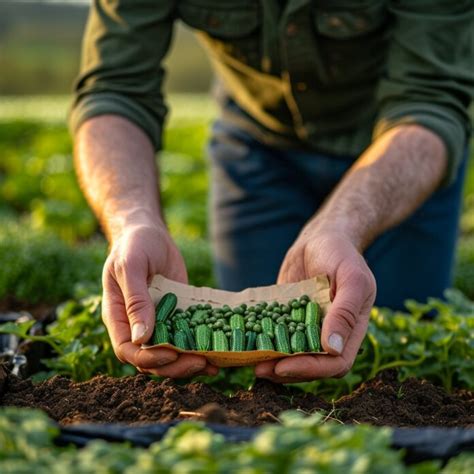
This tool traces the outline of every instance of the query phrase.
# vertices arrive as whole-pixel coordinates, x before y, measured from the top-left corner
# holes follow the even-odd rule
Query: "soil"
[[[169,379],[159,382],[151,380],[146,375],[140,375],[118,379],[100,375],[84,383],[74,383],[65,377],[57,376],[36,385],[28,379],[23,380],[9,374],[0,367],[0,406],[12,406],[40,408],[47,412],[50,417],[62,424],[118,422],[136,425],[151,422],[168,422],[178,419],[197,419],[236,426],[256,426],[270,422],[276,422],[279,414],[284,410],[299,409],[307,412],[322,411],[328,419],[335,419],[345,423],[367,423],[375,425],[402,426],[415,426],[474,427],[474,392],[464,391],[450,393],[427,382],[411,378],[402,383],[397,381],[395,372],[387,372],[360,386],[356,391],[332,404],[312,394],[306,394],[298,390],[260,380],[248,391],[241,390],[230,398],[201,383],[177,384]]]
[[[10,295],[0,300],[0,313],[19,312],[25,311],[29,313],[38,321],[50,322],[54,320],[55,316],[55,311],[56,305],[48,303],[41,303],[33,304],[18,300]]]

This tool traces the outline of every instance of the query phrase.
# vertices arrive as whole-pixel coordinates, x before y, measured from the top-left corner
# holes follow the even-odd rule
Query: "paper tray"
[[[330,307],[329,282],[326,276],[319,276],[296,283],[251,288],[238,292],[232,292],[204,287],[196,287],[169,280],[160,275],[155,275],[148,290],[155,306],[165,293],[172,292],[178,297],[177,307],[184,309],[192,305],[209,303],[213,306],[222,306],[226,304],[232,307],[245,303],[249,305],[262,301],[284,303],[290,299],[297,298],[305,294],[320,305],[324,317]],[[309,352],[293,354],[288,354],[276,351],[268,351],[258,350],[238,352],[200,351],[182,350],[170,344],[161,344],[157,345],[142,345],[143,349],[151,349],[159,347],[164,347],[172,349],[180,353],[190,353],[204,356],[211,364],[220,367],[252,366],[260,362],[305,354],[317,354],[326,355],[326,352]]]

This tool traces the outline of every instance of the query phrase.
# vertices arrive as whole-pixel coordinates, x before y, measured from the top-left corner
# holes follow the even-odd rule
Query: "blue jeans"
[[[214,250],[214,269],[220,288],[237,291],[247,287],[274,284],[284,257],[304,225],[316,211],[354,161],[355,157],[343,156],[328,156],[323,154],[277,149],[261,143],[246,132],[221,120],[214,124],[209,150],[211,165],[211,227],[210,232]],[[399,225],[379,236],[366,251],[364,256],[376,279],[378,287],[376,305],[402,310],[406,299],[411,298],[424,302],[429,297],[442,297],[444,290],[451,285],[466,163],[465,158],[454,183],[434,193],[414,214]]]

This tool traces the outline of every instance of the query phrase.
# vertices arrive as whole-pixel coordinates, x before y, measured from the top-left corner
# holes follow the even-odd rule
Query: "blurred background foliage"
[[[78,187],[73,169],[71,140],[66,127],[67,110],[71,99],[69,93],[78,68],[81,37],[87,15],[87,2],[75,1],[47,3],[30,1],[25,2],[2,0],[0,7],[0,302],[35,303],[55,304],[67,298],[100,291],[101,268],[107,252],[107,244]],[[205,148],[211,122],[217,111],[207,93],[212,77],[207,58],[189,30],[178,26],[171,52],[168,56],[166,90],[171,111],[165,133],[165,149],[160,155],[162,190],[167,222],[187,261],[191,282],[200,285],[213,285],[210,252],[207,236],[207,199],[208,179]],[[459,241],[455,285],[474,299],[474,168],[471,160],[467,181],[461,237]]]

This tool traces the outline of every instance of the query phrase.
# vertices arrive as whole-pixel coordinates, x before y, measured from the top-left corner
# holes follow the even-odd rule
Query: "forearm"
[[[388,229],[398,224],[414,212],[438,187],[445,173],[447,162],[445,146],[441,139],[427,129],[414,125],[397,127],[387,132],[368,148],[354,164],[331,195],[319,213],[313,218],[307,227],[335,231],[347,236],[362,253],[376,237]]]
[[[148,223],[162,224],[159,200],[158,181],[153,147],[145,133],[131,122],[121,117],[112,115],[103,115],[87,120],[78,130],[75,141],[75,168],[83,191],[89,203],[102,225],[110,241],[116,240],[126,227]]]

